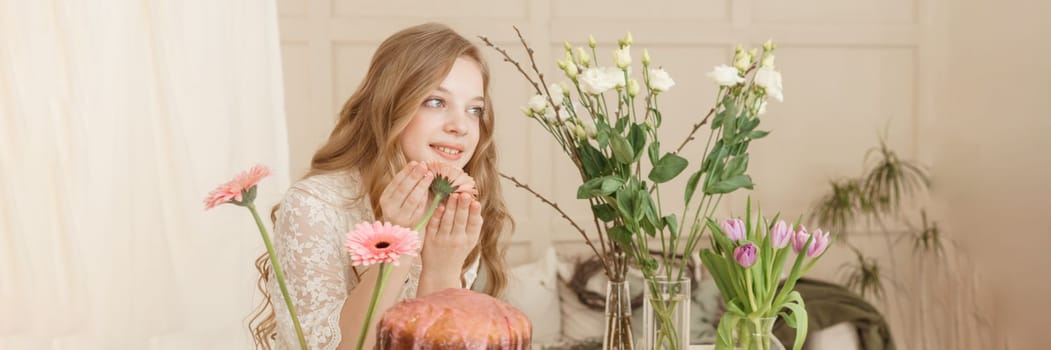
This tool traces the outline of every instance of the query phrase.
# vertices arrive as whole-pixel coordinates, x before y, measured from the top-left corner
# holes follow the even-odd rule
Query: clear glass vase
[[[689,344],[691,296],[690,280],[686,278],[669,280],[663,277],[658,277],[645,281],[645,301],[643,307],[643,328],[644,336],[643,349],[650,350],[684,350],[689,348]]]
[[[614,282],[610,280],[607,284],[605,310],[605,314],[606,326],[603,339],[603,350],[634,350],[634,338],[631,323],[631,296],[629,292],[629,284],[625,281]]]
[[[785,350],[785,348],[775,336],[773,336],[772,330],[777,317],[764,317],[766,318],[743,319],[738,322],[734,334],[734,341],[737,350]]]

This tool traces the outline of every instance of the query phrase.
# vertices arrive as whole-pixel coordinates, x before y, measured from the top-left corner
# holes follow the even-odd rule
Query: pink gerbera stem
[[[377,276],[377,284],[372,293],[369,306],[366,312],[364,325],[359,336],[355,349],[361,350],[363,347],[375,308],[378,299],[385,285],[392,270],[387,263],[381,262],[379,266],[380,270]],[[425,226],[434,213],[437,207],[440,203],[448,194],[437,193],[429,206],[425,215],[421,221],[414,227],[413,231],[419,233]]]
[[[267,250],[270,261],[274,271],[284,299],[291,316],[299,343],[302,350],[307,350],[307,344],[299,321],[295,309],[288,292],[283,271],[276,257],[273,246],[265,227],[253,203],[249,201],[245,206],[249,209],[258,227]]]
[[[356,349],[360,350],[363,348],[370,322],[375,310],[376,302],[384,287],[392,270],[386,262],[382,262],[378,265],[380,270],[377,279],[377,285],[373,290],[370,303],[365,316],[365,323],[362,329],[356,345]]]

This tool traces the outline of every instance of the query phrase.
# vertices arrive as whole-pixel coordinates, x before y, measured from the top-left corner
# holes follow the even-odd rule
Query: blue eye
[[[424,105],[433,108],[439,108],[444,107],[444,101],[438,98],[430,98],[426,100],[425,99]]]
[[[469,112],[473,115],[478,116],[482,116],[484,113],[484,108],[480,107],[473,107],[469,109]]]

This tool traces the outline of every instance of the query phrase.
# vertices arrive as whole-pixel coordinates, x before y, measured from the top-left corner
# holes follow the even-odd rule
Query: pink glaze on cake
[[[445,349],[510,349],[523,350],[530,349],[532,328],[529,320],[524,314],[512,306],[485,294],[458,288],[450,288],[422,298],[406,300],[394,306],[385,313],[379,323],[377,349],[414,350]]]

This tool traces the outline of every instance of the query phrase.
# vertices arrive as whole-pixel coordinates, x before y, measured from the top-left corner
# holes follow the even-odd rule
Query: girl
[[[346,103],[328,140],[314,155],[309,173],[289,190],[271,215],[275,223],[275,245],[310,349],[344,349],[355,345],[375,283],[378,268],[353,269],[349,255],[344,249],[345,234],[357,223],[381,220],[411,228],[423,217],[432,175],[422,163],[438,161],[464,170],[475,182],[478,196],[454,195],[432,216],[425,230],[423,248],[419,257],[406,257],[393,271],[375,309],[378,316],[401,299],[422,296],[450,287],[471,288],[481,268],[485,273],[484,292],[497,297],[506,285],[506,268],[499,238],[509,218],[499,184],[495,146],[493,142],[494,120],[489,94],[489,72],[478,47],[444,25],[426,24],[405,29],[387,38],[376,51],[364,80]],[[298,348],[295,331],[264,253],[255,263],[261,274],[259,285],[266,297],[252,321],[253,335],[258,348]],[[365,347],[373,348],[376,326],[372,326]]]

